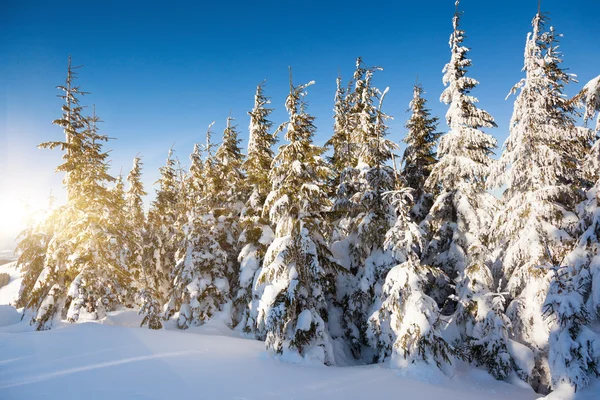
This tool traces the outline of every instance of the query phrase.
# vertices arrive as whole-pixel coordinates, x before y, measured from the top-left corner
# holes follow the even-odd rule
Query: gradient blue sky
[[[400,142],[406,132],[403,127],[416,76],[424,85],[431,109],[443,120],[446,109],[438,100],[443,87],[441,70],[449,58],[448,42],[455,0],[354,2],[304,1],[208,2],[154,1],[45,1],[3,0],[0,4],[0,192],[5,204],[23,198],[37,205],[44,202],[51,188],[59,199],[63,199],[61,176],[52,171],[60,161],[60,151],[36,150],[38,142],[63,138],[61,129],[50,122],[60,115],[61,100],[55,87],[64,81],[68,54],[72,54],[74,65],[83,64],[78,82],[82,89],[92,93],[83,99],[83,104],[95,105],[103,121],[102,132],[118,139],[110,142],[113,173],[128,172],[133,157],[138,153],[143,157],[147,192],[155,192],[152,185],[171,145],[185,165],[194,142],[203,141],[207,125],[215,119],[215,138],[221,134],[230,109],[246,142],[248,121],[247,111],[251,109],[256,85],[267,78],[266,94],[272,97],[275,125],[285,120],[284,100],[288,86],[288,66],[292,66],[295,84],[313,80],[317,83],[308,90],[309,111],[317,117],[317,143],[323,143],[331,135],[333,99],[338,68],[346,82],[351,76],[356,56],[362,56],[367,64],[385,68],[375,76],[375,84],[381,88],[390,87],[384,109],[396,118],[390,122],[390,139]],[[508,123],[512,110],[512,99],[504,100],[509,90],[521,77],[524,42],[537,6],[537,0],[504,0],[490,1],[462,0],[462,23],[473,64],[469,75],[482,82],[473,94],[480,99],[480,105],[495,117],[499,127],[490,131],[502,144],[508,133]],[[542,0],[542,10],[550,13],[551,23],[563,35],[564,66],[579,75],[581,83],[570,85],[566,91],[573,95],[588,80],[600,73],[600,0]],[[0,247],[7,246],[8,228],[2,229],[0,220]],[[440,131],[447,129],[442,121]]]

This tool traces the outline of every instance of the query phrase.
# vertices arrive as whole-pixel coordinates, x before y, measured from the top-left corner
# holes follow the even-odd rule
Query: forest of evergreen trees
[[[379,69],[357,59],[355,72],[346,86],[339,77],[335,94],[333,135],[322,148],[312,143],[316,128],[304,98],[313,82],[299,85],[292,83],[285,104],[289,119],[274,128],[264,85],[258,84],[250,117],[247,155],[242,154],[240,131],[230,116],[218,146],[209,125],[205,141],[191,148],[189,169],[182,169],[170,150],[158,182],[155,199],[145,213],[141,158],[136,157],[127,178],[110,176],[105,144],[109,138],[98,130],[99,117],[83,115],[82,96],[71,61],[62,91],[62,115],[53,122],[64,129],[64,140],[41,143],[42,148],[59,149],[63,156],[57,171],[63,173],[67,197],[65,205],[49,206],[44,218],[20,234],[18,265],[24,276],[17,304],[38,331],[52,328],[54,322],[100,319],[108,312],[124,307],[139,308],[143,326],[158,330],[171,318],[180,329],[201,325],[213,318],[225,318],[231,328],[263,342],[274,354],[315,359],[330,366],[336,363],[334,347],[366,363],[388,362],[395,367],[427,362],[450,374],[456,359],[466,360],[502,380],[515,373],[542,394],[564,383],[581,388],[600,372],[600,341],[590,327],[600,321],[600,143],[600,76],[588,83],[573,99],[565,95],[565,88],[576,80],[562,68],[557,34],[542,13],[536,14],[525,47],[523,79],[514,86],[515,101],[509,136],[498,160],[492,158],[498,142],[483,130],[497,126],[491,114],[477,107],[477,99],[469,93],[480,83],[469,75],[470,61],[457,8],[450,38],[450,60],[443,71],[446,134],[439,133],[439,121],[428,110],[422,85],[415,84],[406,129],[406,149],[401,157],[395,154],[399,145],[386,138],[388,117],[382,106],[386,92],[374,87],[373,80]],[[498,187],[504,192],[499,199],[489,193]]]

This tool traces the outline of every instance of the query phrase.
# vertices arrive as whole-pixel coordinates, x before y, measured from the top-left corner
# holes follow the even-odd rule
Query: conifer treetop
[[[451,60],[443,69],[443,82],[446,87],[439,100],[449,105],[445,120],[451,130],[442,137],[438,150],[439,161],[434,168],[427,184],[430,190],[434,190],[440,186],[449,190],[460,188],[467,190],[483,191],[492,161],[491,156],[496,145],[496,140],[490,135],[483,132],[481,128],[497,127],[493,118],[487,111],[480,109],[475,105],[479,100],[469,93],[480,83],[476,80],[466,76],[468,67],[472,65],[471,60],[467,58],[468,48],[462,45],[465,32],[459,28],[460,14],[457,1],[457,9],[453,18],[453,31],[450,36]]]
[[[532,31],[527,36],[524,57],[524,68],[525,76],[512,89],[510,93],[518,93],[510,123],[510,134],[504,145],[504,150],[494,176],[495,186],[507,185],[505,196],[511,199],[516,192],[530,191],[570,184],[580,179],[580,162],[575,155],[585,154],[588,139],[575,126],[576,104],[564,94],[565,85],[575,80],[575,75],[569,74],[561,67],[562,56],[558,50],[558,39],[561,35],[557,34],[552,26],[545,30],[545,25],[548,19],[543,13],[537,13],[532,22]]]
[[[415,196],[415,201],[417,201],[423,191],[424,184],[429,176],[434,165],[437,161],[435,149],[437,145],[437,141],[441,134],[440,132],[436,132],[438,120],[438,117],[431,117],[430,111],[426,106],[426,101],[423,95],[424,91],[422,85],[418,83],[413,87],[413,97],[409,105],[409,111],[413,112],[405,125],[408,131],[404,141],[407,145],[403,155],[402,162],[404,166],[403,171],[403,176],[406,181],[406,185],[416,191]]]

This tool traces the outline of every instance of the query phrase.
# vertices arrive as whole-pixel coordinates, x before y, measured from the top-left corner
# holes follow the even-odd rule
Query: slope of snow
[[[532,400],[539,397],[524,383],[513,378],[513,384],[497,381],[483,371],[459,364],[454,378],[446,377],[433,367],[422,367],[405,370],[392,370],[380,365],[345,367],[282,363],[264,351],[264,343],[239,337],[218,320],[201,327],[182,331],[177,330],[174,323],[166,323],[166,330],[154,331],[138,327],[141,319],[134,310],[111,313],[100,323],[64,324],[45,332],[34,332],[24,317],[11,306],[3,305],[0,309],[0,399],[8,400],[84,398],[88,400],[101,399],[183,399],[187,398],[244,400],[248,399],[321,399],[334,400],[371,399],[468,400],[491,399]],[[589,400],[597,398],[600,385],[595,383],[591,388],[566,399]],[[0,289],[0,299],[13,299],[18,289],[11,285]]]
[[[265,352],[263,343],[246,339],[166,330],[158,331],[90,323],[68,325],[44,332],[6,333],[8,327],[0,328],[0,399],[38,399],[42,392],[49,398],[77,398],[82,394],[87,399],[162,399],[185,398],[228,399],[375,399],[397,398],[400,393],[403,398],[436,399],[452,400],[503,399],[509,397],[515,400],[537,398],[531,390],[496,381],[484,372],[475,370],[464,373],[451,380],[436,374],[434,380],[424,371],[411,375],[377,366],[353,367],[342,368],[286,364],[274,359]],[[20,328],[26,329],[27,323],[19,323]]]
[[[22,279],[19,271],[15,267],[16,262],[11,262],[0,266],[0,273],[6,273],[10,276],[10,280],[8,284],[0,289],[0,305],[12,304],[16,299],[18,295]]]

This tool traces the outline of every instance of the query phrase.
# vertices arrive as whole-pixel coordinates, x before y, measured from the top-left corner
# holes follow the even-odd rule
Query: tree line
[[[289,119],[274,129],[264,82],[257,86],[250,118],[247,154],[242,154],[240,132],[230,115],[218,146],[209,125],[205,142],[194,145],[188,169],[182,168],[170,150],[161,171],[155,198],[146,214],[143,203],[142,160],[137,156],[126,178],[110,176],[105,143],[109,138],[98,130],[99,116],[86,116],[80,99],[86,94],[75,84],[76,68],[69,64],[66,82],[62,87],[62,116],[53,122],[64,130],[65,140],[42,143],[40,148],[60,148],[67,199],[65,205],[48,207],[45,217],[20,234],[18,266],[25,274],[16,306],[23,307],[37,330],[50,329],[55,321],[101,319],[106,313],[124,307],[139,307],[143,326],[160,330],[169,319],[183,330],[219,318],[250,337],[262,340],[275,354],[335,364],[335,347],[364,362],[388,362],[399,367],[417,363],[434,364],[450,375],[456,359],[467,360],[501,380],[515,373],[539,392],[547,392],[564,383],[580,389],[599,373],[600,342],[589,326],[600,318],[600,213],[599,204],[600,116],[593,127],[579,126],[578,116],[592,122],[600,109],[600,76],[589,82],[573,99],[563,92],[575,78],[564,70],[558,46],[559,35],[547,23],[547,16],[538,11],[526,41],[523,78],[512,90],[516,96],[509,134],[498,161],[492,158],[498,142],[483,129],[496,127],[493,116],[479,107],[471,92],[480,83],[467,73],[471,64],[457,6],[450,41],[451,57],[443,72],[446,133],[438,132],[439,119],[430,114],[421,84],[414,85],[400,169],[395,168],[398,145],[387,138],[389,116],[382,110],[386,92],[376,88],[372,79],[381,68],[367,66],[360,57],[348,86],[338,77],[334,105],[333,134],[323,148],[312,143],[316,128],[304,97],[313,82],[297,85],[291,81],[285,104]],[[488,191],[500,187],[505,189],[499,200]]]

